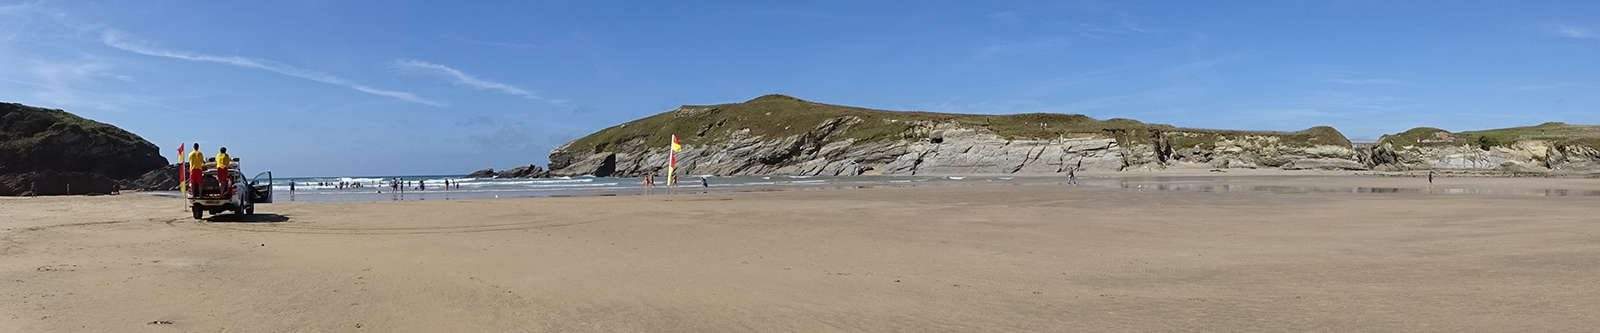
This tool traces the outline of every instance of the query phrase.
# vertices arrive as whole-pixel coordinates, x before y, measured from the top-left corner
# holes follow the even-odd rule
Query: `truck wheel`
[[[194,219],[202,219],[203,215],[202,217],[203,212],[201,208],[199,207],[192,207],[192,214]]]

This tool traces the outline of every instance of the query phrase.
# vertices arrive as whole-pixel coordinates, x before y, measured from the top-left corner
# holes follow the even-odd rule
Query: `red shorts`
[[[195,169],[191,168],[189,174],[187,181],[188,181],[188,189],[193,193],[199,193],[200,184],[202,184],[201,179],[203,175],[203,169]]]
[[[218,168],[216,174],[220,186],[221,186],[223,193],[232,193],[231,178],[229,174],[229,170],[226,168]]]

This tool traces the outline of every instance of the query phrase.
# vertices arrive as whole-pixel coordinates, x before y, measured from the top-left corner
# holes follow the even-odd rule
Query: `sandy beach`
[[[1600,199],[1600,179],[1449,178],[1440,182],[1465,191],[1436,191],[1415,177],[1308,176],[1304,177],[1235,177],[1220,181],[1131,180],[1135,186],[1065,186],[1042,182],[674,195],[348,203],[285,203],[260,206],[257,217],[192,221],[178,199],[145,194],[0,199],[0,329],[10,332],[555,331],[1480,331],[1584,331],[1600,325]],[[1189,184],[1161,189],[1157,183]]]

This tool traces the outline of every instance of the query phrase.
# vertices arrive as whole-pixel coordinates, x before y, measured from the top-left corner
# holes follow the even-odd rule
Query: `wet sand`
[[[1062,186],[1045,182],[650,196],[263,205],[250,219],[190,220],[180,200],[141,194],[104,197],[0,198],[0,331],[413,331],[1306,331],[1583,331],[1600,325],[1600,196],[1536,196],[1541,190],[1600,191],[1599,179],[1447,179],[1435,187],[1481,189],[1457,193],[1436,192],[1414,177],[1235,177],[1205,180],[1131,178],[1090,182],[1152,186]],[[1246,190],[1193,190],[1193,184],[1225,184]],[[1410,189],[1386,193],[1336,190],[1360,187]],[[1283,188],[1329,188],[1333,191],[1271,191]],[[1181,183],[1191,187],[1162,189],[1155,185]]]

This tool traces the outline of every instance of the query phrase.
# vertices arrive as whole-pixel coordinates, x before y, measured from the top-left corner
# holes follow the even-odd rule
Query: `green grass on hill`
[[[1556,145],[1577,145],[1600,148],[1600,126],[1582,125],[1574,125],[1556,122],[1532,126],[1451,133],[1442,129],[1422,127],[1383,137],[1379,143],[1390,143],[1395,146],[1400,147],[1411,145],[1430,146],[1440,146],[1470,144],[1485,148],[1490,147],[1511,145],[1518,141],[1531,140],[1539,140],[1548,141]]]
[[[60,110],[41,108],[13,103],[0,103],[0,147],[11,149],[24,149],[35,145],[44,138],[64,132],[76,132],[115,140],[122,144],[134,144],[144,140],[132,133],[110,125],[91,120]]]
[[[924,134],[914,130],[922,123],[955,123],[966,127],[986,129],[1002,137],[1010,139],[1044,139],[1066,137],[1113,137],[1125,144],[1150,142],[1155,131],[1195,133],[1204,134],[1208,139],[1192,140],[1180,139],[1172,146],[1179,148],[1201,145],[1218,136],[1253,135],[1281,136],[1286,143],[1313,144],[1349,144],[1342,134],[1331,128],[1323,127],[1292,133],[1202,130],[1176,128],[1170,125],[1150,124],[1128,119],[1097,120],[1083,115],[1036,113],[1005,115],[991,115],[890,111],[817,103],[781,95],[766,95],[741,103],[685,107],[607,128],[574,141],[569,147],[573,152],[593,152],[612,151],[615,146],[638,142],[650,147],[667,147],[670,135],[677,134],[682,142],[690,145],[723,141],[737,131],[748,129],[751,135],[772,138],[804,134],[829,119],[846,116],[860,117],[861,122],[838,134],[835,139],[854,139],[860,142],[903,139],[921,139]]]

